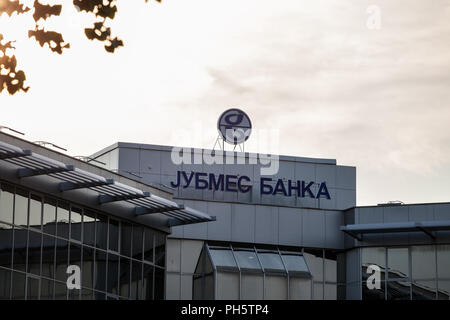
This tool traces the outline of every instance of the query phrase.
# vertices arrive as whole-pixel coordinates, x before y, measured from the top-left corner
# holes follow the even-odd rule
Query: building
[[[166,260],[166,240],[171,226],[213,220],[210,216],[188,207],[180,206],[172,200],[172,195],[164,191],[122,176],[118,174],[15,137],[0,133],[0,299],[164,299]],[[71,274],[76,275],[76,271],[69,272],[69,266],[79,266],[79,289],[70,289],[67,283]]]
[[[92,155],[87,163],[5,134],[0,134],[1,238],[0,292],[2,298],[39,298],[154,299],[450,299],[450,203],[416,204],[406,205],[397,203],[362,207],[356,207],[356,168],[337,164],[336,160],[281,156],[272,159],[262,155],[237,152],[221,155],[219,151],[204,150],[119,142]],[[82,289],[67,290],[65,283],[67,266],[80,264],[81,268]],[[274,160],[278,167],[276,174],[268,175],[263,172]],[[379,277],[371,290],[373,268],[378,270]],[[223,162],[208,164],[212,157]],[[42,224],[38,223],[39,211],[42,216]]]

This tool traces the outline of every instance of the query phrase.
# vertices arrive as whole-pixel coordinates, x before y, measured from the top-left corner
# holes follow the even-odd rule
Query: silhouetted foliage
[[[25,78],[26,80],[25,73],[21,70],[16,70],[17,63],[15,55],[8,55],[8,49],[14,50],[15,49],[12,44],[12,41],[9,41],[3,44],[3,35],[0,34],[0,93],[5,87],[9,93],[13,94],[20,90],[24,91],[28,91],[29,87],[25,87],[24,84]]]
[[[70,44],[65,41],[61,33],[45,29],[39,25],[40,20],[45,20],[53,16],[60,16],[63,5],[51,5],[43,4],[36,0],[31,8],[22,4],[20,0],[0,0],[0,16],[4,13],[11,17],[12,13],[21,14],[25,14],[32,10],[32,17],[36,23],[35,30],[28,30],[28,38],[34,37],[42,48],[47,44],[50,51],[62,54],[64,49],[70,48]],[[110,27],[104,26],[108,19],[114,19],[117,11],[116,0],[73,0],[73,4],[78,11],[83,12],[92,13],[97,19],[92,28],[84,28],[86,37],[90,40],[96,40],[104,42],[104,47],[107,52],[112,53],[118,48],[124,45],[122,40],[117,37],[112,37]],[[26,92],[29,88],[24,85],[26,78],[25,73],[21,70],[16,70],[17,62],[14,52],[15,48],[12,44],[14,41],[3,42],[3,36],[0,32],[0,94],[5,88],[11,95],[21,91]],[[161,0],[154,0],[160,3]]]

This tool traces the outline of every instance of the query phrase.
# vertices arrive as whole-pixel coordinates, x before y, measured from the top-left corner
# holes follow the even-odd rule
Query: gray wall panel
[[[183,226],[183,234],[184,238],[195,239],[206,239],[207,235],[207,223],[199,223],[195,224],[187,225]],[[203,212],[207,212],[207,202],[185,200],[184,203],[185,205],[201,211]]]
[[[227,241],[231,241],[231,230],[232,226],[231,211],[232,211],[231,206],[233,205],[226,203],[208,202],[208,213],[213,216],[216,216],[216,221],[214,222],[208,223],[208,230],[207,228],[208,235],[208,239],[220,240]]]
[[[141,174],[155,174],[160,175],[161,173],[161,152],[159,151],[153,151],[142,149],[140,151],[140,157],[139,162],[140,170],[139,170]]]
[[[437,220],[450,220],[450,204],[436,204],[432,206],[434,207],[434,219]]]
[[[356,190],[356,169],[355,167],[345,166],[337,166],[336,169],[337,182],[337,186],[340,188]]]
[[[255,216],[255,207],[251,205],[235,204],[232,208],[232,241],[239,242],[254,242]]]
[[[139,149],[124,148],[120,148],[119,151],[119,167],[117,167],[121,170],[128,171],[135,173],[139,173]]]
[[[325,244],[325,222],[324,213],[318,210],[314,210],[302,209],[303,216],[303,220],[302,218],[303,226],[303,245],[307,247],[323,247]]]
[[[344,218],[342,212],[332,212],[328,213],[325,213],[325,227],[326,225],[325,232],[325,247],[330,248],[344,248],[344,233],[339,230],[340,226],[344,225],[343,224]]]
[[[260,206],[256,206],[255,211],[256,209],[257,218],[255,222],[255,242],[258,243],[274,244],[278,244],[279,230],[278,219],[278,208],[274,207]]]
[[[302,245],[302,217],[300,209],[292,208],[279,208],[279,244],[298,246]]]

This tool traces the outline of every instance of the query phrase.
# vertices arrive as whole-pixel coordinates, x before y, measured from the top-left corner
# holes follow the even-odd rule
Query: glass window
[[[25,298],[25,289],[26,277],[24,273],[14,272],[13,271],[12,280],[12,294],[11,298],[14,300],[24,300]]]
[[[386,265],[385,261],[386,259],[386,255],[385,248],[379,247],[375,247],[377,248],[363,248],[362,251],[362,263],[364,266],[373,265],[379,266],[381,270],[384,270]]]
[[[42,234],[37,232],[30,231],[29,230],[28,249],[28,259],[27,263],[28,265],[27,272],[37,275],[40,275],[41,257],[41,250]]]
[[[0,300],[6,300],[10,299],[10,295],[11,277],[11,271],[3,269],[0,268]]]
[[[438,299],[441,300],[450,300],[450,280],[444,280],[438,279]]]
[[[225,249],[227,248],[220,249],[216,249],[210,248],[210,254],[213,261],[216,267],[221,268],[227,268],[236,269],[237,271],[237,267],[236,262],[233,256],[231,249]]]
[[[132,299],[141,299],[142,297],[142,262],[132,261],[132,272],[131,277],[130,298]]]
[[[154,267],[146,264],[144,264],[143,277],[144,282],[143,283],[143,299],[146,300],[153,300],[153,292],[154,280],[153,276],[154,272]]]
[[[106,294],[102,292],[94,291],[94,300],[106,300]]]
[[[131,266],[131,260],[127,258],[121,257],[120,258],[120,277],[119,281],[120,289],[120,296],[129,298],[130,293],[130,288]]]
[[[68,300],[80,300],[80,290],[74,289],[67,289],[68,293]]]
[[[76,243],[70,243],[70,247],[69,256],[70,265],[77,265],[80,269],[81,270],[81,258],[82,250],[81,245],[80,245]]]
[[[385,300],[385,281],[380,281],[376,283],[364,281],[362,283],[362,299],[365,300]]]
[[[154,249],[154,231],[148,228],[145,228],[144,235],[144,260],[153,263],[154,253],[153,255]]]
[[[43,236],[42,257],[42,276],[52,279],[54,279],[55,275],[54,269],[55,255],[55,238],[44,234]],[[50,293],[53,294],[53,291]]]
[[[270,271],[281,272],[285,273],[285,269],[282,261],[280,256],[277,252],[263,251],[259,251],[258,249],[258,253],[259,259],[265,271]]]
[[[163,300],[164,298],[164,289],[165,273],[164,269],[159,268],[155,268],[155,280],[154,295],[154,299],[157,300]]]
[[[39,196],[32,194],[31,193],[30,200],[30,208],[29,219],[28,223],[29,227],[41,230],[42,212],[42,198]]]
[[[57,300],[67,300],[67,287],[66,283],[56,282],[55,281],[54,294],[55,292],[54,299]]]
[[[83,288],[81,290],[81,300],[92,300],[93,298],[93,291],[91,289]]]
[[[133,233],[132,252],[133,258],[138,260],[142,260],[143,246],[143,228],[135,225],[133,225]]]
[[[71,231],[71,239],[75,239],[76,240],[81,241],[82,229],[82,209],[75,207],[71,207],[70,225]]]
[[[119,251],[119,223],[117,220],[110,218],[109,221],[109,250],[111,250],[117,252]]]
[[[85,209],[83,213],[83,243],[91,246],[95,246],[95,224],[96,216],[95,212],[88,210]]]
[[[437,245],[437,262],[438,278],[441,279],[445,279],[450,280],[450,245]]]
[[[54,235],[56,234],[56,200],[46,198],[44,199],[43,212],[43,232]]]
[[[39,296],[39,279],[34,278],[30,277],[27,277],[27,300],[37,300]]]
[[[411,298],[411,284],[407,281],[388,281],[387,284],[387,299],[390,300],[410,300]]]
[[[40,299],[43,300],[53,300],[54,281],[43,278],[41,280],[41,290]]]
[[[308,275],[310,274],[307,263],[306,263],[305,259],[302,255],[294,254],[289,254],[283,251],[282,256],[283,260],[289,273],[293,275],[297,273]]]
[[[121,225],[121,237],[120,239],[121,243],[121,247],[120,249],[121,255],[124,255],[128,257],[131,257],[131,251],[132,231],[132,225],[126,222],[122,222]]]
[[[82,246],[83,253],[83,257],[82,255],[83,260],[82,275],[82,286],[89,288],[93,288],[94,282],[94,249],[86,246]]]
[[[388,279],[409,279],[409,267],[408,248],[388,248]]]
[[[19,270],[25,272],[26,268],[26,251],[27,239],[28,233],[26,229],[22,229],[14,227],[14,239],[13,262],[13,267],[15,270]]]
[[[234,251],[238,264],[242,271],[243,269],[250,270],[255,270],[262,271],[257,257],[255,252],[253,251],[248,250],[244,249],[235,249]]]
[[[412,283],[412,299],[415,300],[435,300],[436,298],[436,280],[417,280]]]
[[[55,279],[61,281],[66,282],[67,278],[67,274],[66,274],[68,263],[68,251],[69,245],[68,241],[60,239],[56,239],[56,248],[55,271]]]
[[[11,186],[6,184],[2,184],[1,186],[0,195],[0,221],[3,222],[9,223],[13,224],[14,192],[14,187]]]
[[[13,229],[11,226],[4,224],[0,224],[0,266],[11,268],[12,266],[12,256],[13,236]]]
[[[106,291],[106,274],[107,268],[106,257],[106,253],[102,251],[96,249],[95,254],[95,289],[99,291]]]
[[[155,236],[155,264],[159,266],[164,267],[165,265],[165,261],[166,241],[166,235],[162,233],[156,233]]]
[[[412,277],[413,281],[420,280],[434,280],[431,282],[435,282],[436,274],[436,263],[435,246],[411,246],[412,271]],[[437,287],[434,283],[433,288]]]
[[[109,253],[108,256],[108,264],[107,285],[107,292],[114,294],[118,294],[118,290],[119,270],[119,256],[114,254]]]
[[[58,201],[57,214],[57,235],[64,238],[68,238],[69,236],[69,218],[70,220],[69,211],[69,206],[68,202]]]
[[[106,250],[107,248],[107,239],[108,223],[107,216],[101,214],[97,214],[96,219],[96,247],[102,249]]]
[[[28,191],[17,188],[16,190],[15,199],[14,220],[14,224],[21,226],[27,226],[28,218]]]

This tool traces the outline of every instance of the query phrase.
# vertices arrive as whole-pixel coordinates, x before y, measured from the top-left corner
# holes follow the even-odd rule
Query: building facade
[[[94,299],[98,300],[113,299],[165,299],[166,239],[172,225],[213,220],[207,215],[189,208],[179,206],[171,200],[172,196],[167,193],[87,163],[8,135],[0,133],[0,299]]]
[[[175,227],[167,240],[166,299],[173,299],[396,299],[448,299],[450,291],[447,272],[450,268],[450,253],[447,245],[450,240],[450,204],[399,205],[395,204],[371,207],[356,207],[356,167],[337,165],[336,160],[278,156],[278,169],[276,174],[264,175],[262,168],[267,168],[269,161],[261,161],[266,155],[235,152],[223,154],[218,151],[127,143],[117,143],[91,156],[110,169],[143,182],[171,192],[177,201],[216,217],[216,221]],[[380,285],[371,290],[367,289],[368,265],[380,267]],[[223,159],[211,164],[211,156]],[[433,265],[428,264],[433,254]]]
[[[412,204],[390,204],[356,207],[356,168],[337,164],[336,160],[264,155],[238,152],[222,153],[218,151],[119,142],[96,153],[83,161],[0,132],[0,299],[280,299],[325,300],[348,299],[450,299],[450,203]],[[73,279],[78,273],[80,288],[75,288]],[[268,175],[267,168],[278,169]]]

